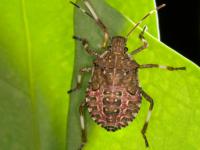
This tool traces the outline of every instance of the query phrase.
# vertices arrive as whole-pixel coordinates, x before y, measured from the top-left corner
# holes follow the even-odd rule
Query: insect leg
[[[147,14],[138,22],[136,23],[134,27],[130,30],[126,36],[128,38],[133,31],[142,23],[145,19],[155,12],[162,8],[166,6],[165,4],[161,4],[163,5],[159,5],[156,9],[152,10]]]
[[[87,8],[88,8],[89,12],[88,12],[82,8],[78,5],[72,2],[70,3],[72,4],[76,7],[78,8],[84,13],[93,19],[97,24],[103,32],[104,34],[104,39],[102,45],[102,47],[106,47],[108,42],[109,36],[109,34],[107,28],[99,18],[94,10],[91,5],[89,1],[87,0],[83,0],[84,3]]]
[[[109,34],[107,28],[102,21],[101,21],[92,7],[89,1],[87,0],[83,0],[84,3],[91,13],[95,21],[102,31],[103,31],[104,35],[104,40],[102,46],[102,47],[106,47],[108,42],[109,36]]]
[[[156,64],[143,64],[138,67],[142,69],[145,68],[157,68],[166,69],[170,71],[181,70],[186,70],[186,67],[175,67],[167,66]]]
[[[77,82],[76,87],[69,90],[68,93],[70,93],[74,91],[79,89],[81,87],[82,81],[82,80],[84,73],[89,72],[91,72],[92,68],[93,67],[84,67],[86,68],[81,68],[79,71],[79,73],[77,77]]]
[[[79,109],[80,117],[81,131],[81,144],[79,149],[81,150],[83,148],[87,141],[87,137],[86,133],[85,124],[84,111],[85,105],[86,107],[86,103],[87,102],[83,101],[80,106]]]
[[[151,115],[153,109],[154,103],[153,99],[144,91],[143,92],[142,88],[140,88],[141,93],[144,98],[150,103],[148,114],[146,118],[146,120],[141,131],[142,134],[145,141],[146,148],[147,147],[149,147],[149,145],[146,135],[146,133],[148,125]]]
[[[134,55],[140,52],[148,47],[148,43],[144,37],[144,34],[147,29],[147,25],[146,27],[145,25],[142,31],[139,35],[140,40],[143,42],[143,45],[138,48],[130,53],[130,55]]]
[[[83,43],[82,44],[84,48],[89,55],[98,56],[99,54],[98,53],[94,51],[89,48],[89,43],[86,39],[78,37],[79,36],[73,36],[74,39],[79,41]]]

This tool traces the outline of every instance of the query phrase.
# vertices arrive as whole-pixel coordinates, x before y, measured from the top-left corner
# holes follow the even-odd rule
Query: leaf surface
[[[65,149],[66,139],[66,132],[67,98],[67,85],[69,88],[72,68],[71,66],[73,61],[73,41],[71,37],[73,29],[72,16],[72,8],[70,4],[65,1],[49,0],[2,0],[0,6],[0,86],[0,138],[0,150],[61,150]]]

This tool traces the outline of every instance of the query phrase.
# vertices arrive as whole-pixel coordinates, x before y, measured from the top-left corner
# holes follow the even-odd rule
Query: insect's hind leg
[[[144,91],[143,92],[142,88],[140,88],[140,91],[142,95],[150,104],[148,114],[146,118],[146,120],[141,131],[142,134],[145,141],[146,148],[147,147],[149,147],[149,145],[146,135],[146,133],[148,125],[151,115],[153,109],[154,103],[153,99]]]
[[[83,67],[85,68],[81,68],[79,71],[79,73],[77,77],[77,82],[76,87],[69,90],[68,93],[70,93],[77,90],[81,87],[82,82],[84,73],[91,72],[92,71],[92,67]]]
[[[147,25],[146,27],[145,25],[142,31],[139,35],[140,40],[143,42],[143,45],[138,48],[130,53],[130,55],[134,55],[140,52],[148,47],[148,43],[144,37],[144,33],[145,33],[147,29]]]
[[[86,103],[87,102],[83,101],[80,106],[79,109],[80,118],[81,130],[81,144],[79,148],[81,150],[82,150],[82,149],[86,143],[87,142],[87,138],[85,126],[84,110],[85,106],[86,108]]]

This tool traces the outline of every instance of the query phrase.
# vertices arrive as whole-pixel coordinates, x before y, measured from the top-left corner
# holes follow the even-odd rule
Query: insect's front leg
[[[87,102],[83,101],[80,106],[79,109],[80,117],[81,131],[81,144],[79,148],[79,150],[83,150],[82,149],[86,143],[87,142],[87,138],[85,126],[85,122],[84,111],[85,106],[86,108],[86,103]]]
[[[147,115],[146,120],[141,131],[142,134],[145,141],[145,142],[146,147],[149,147],[149,145],[146,135],[146,133],[148,125],[151,115],[153,109],[154,103],[153,99],[144,91],[143,92],[142,88],[140,88],[140,91],[143,97],[150,103],[149,110]]]
[[[157,68],[166,69],[170,71],[182,70],[186,70],[186,67],[175,67],[162,65],[156,64],[143,64],[138,67],[142,69],[145,68]]]
[[[85,68],[81,68],[79,71],[79,73],[77,77],[77,82],[76,87],[69,90],[68,93],[70,93],[76,90],[80,89],[82,83],[83,77],[84,74],[92,71],[92,67],[83,67]]]
[[[91,4],[88,0],[83,0],[84,3],[86,7],[87,7],[91,14],[93,18],[102,31],[103,31],[104,35],[104,40],[102,46],[102,47],[106,47],[108,42],[109,36],[109,34],[107,28],[104,24],[100,19],[93,8]]]
[[[102,45],[102,46],[104,49],[107,45],[109,38],[109,34],[107,28],[104,24],[100,19],[93,8],[91,4],[88,0],[83,0],[84,3],[87,8],[88,8],[89,12],[88,12],[84,9],[82,8],[78,5],[71,1],[71,5],[72,4],[85,14],[95,21],[96,23],[100,28],[104,34],[104,39]]]
[[[89,48],[89,42],[85,39],[77,36],[73,36],[74,39],[79,41],[82,42],[83,47],[89,55],[96,56],[96,57],[100,55],[99,54],[93,50]]]
[[[139,35],[139,39],[143,42],[143,45],[138,48],[130,53],[130,55],[134,55],[140,52],[148,47],[148,43],[144,37],[144,33],[145,33],[147,29],[147,25],[146,27],[145,25],[142,31]]]

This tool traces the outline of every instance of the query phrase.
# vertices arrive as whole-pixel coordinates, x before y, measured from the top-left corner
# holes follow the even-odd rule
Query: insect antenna
[[[166,6],[166,4],[161,4],[163,5],[160,5],[156,8],[152,10],[147,14],[137,23],[136,24],[128,33],[126,36],[127,39],[129,35],[140,25],[143,21],[144,20],[149,16],[160,9]]]

